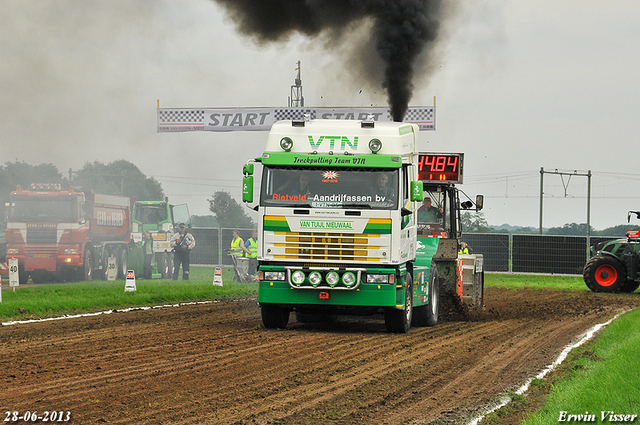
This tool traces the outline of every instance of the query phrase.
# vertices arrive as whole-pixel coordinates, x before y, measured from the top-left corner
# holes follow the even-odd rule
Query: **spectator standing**
[[[231,243],[230,255],[232,255],[234,266],[234,281],[237,282],[241,281],[240,277],[238,273],[237,264],[237,259],[243,256],[244,241],[239,235],[239,230],[233,230],[233,237]]]
[[[174,234],[171,240],[171,246],[173,247],[174,257],[174,267],[173,280],[177,280],[179,272],[180,266],[182,263],[183,273],[183,280],[189,280],[189,268],[190,262],[189,257],[191,249],[195,246],[195,240],[193,236],[186,231],[186,227],[184,223],[179,223],[178,233]]]
[[[257,243],[258,233],[257,231],[253,231],[252,237],[247,240],[244,245],[243,249],[245,253],[245,257],[249,258],[249,268],[248,273],[252,276],[256,274],[258,262],[257,264]]]

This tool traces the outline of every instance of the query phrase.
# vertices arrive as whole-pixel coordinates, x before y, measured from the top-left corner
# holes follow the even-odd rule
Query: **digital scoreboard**
[[[464,153],[419,153],[418,166],[418,180],[425,182],[445,182],[462,184],[463,176],[462,170]]]

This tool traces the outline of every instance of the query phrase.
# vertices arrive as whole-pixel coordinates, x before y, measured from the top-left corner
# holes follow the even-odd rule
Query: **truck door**
[[[191,226],[189,210],[187,204],[181,204],[177,205],[173,205],[172,209],[173,219],[173,225],[177,225],[180,223],[185,223],[187,227]]]

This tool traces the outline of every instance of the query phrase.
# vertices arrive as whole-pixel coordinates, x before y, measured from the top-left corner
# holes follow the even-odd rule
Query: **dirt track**
[[[514,388],[552,361],[562,348],[594,324],[599,323],[619,309],[640,305],[639,296],[541,291],[488,289],[485,295],[486,311],[466,322],[449,316],[435,328],[414,328],[406,335],[386,334],[383,320],[345,319],[329,325],[306,325],[292,322],[287,330],[266,330],[261,327],[256,300],[242,300],[203,305],[121,313],[77,319],[0,327],[0,412],[4,421],[7,411],[71,411],[71,423],[238,424],[411,424],[464,422],[498,394]]]

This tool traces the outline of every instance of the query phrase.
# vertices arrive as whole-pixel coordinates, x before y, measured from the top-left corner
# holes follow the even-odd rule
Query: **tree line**
[[[506,229],[502,228],[496,228],[489,225],[484,217],[482,212],[476,212],[474,213],[466,211],[461,214],[461,231],[467,233],[507,233],[530,234],[539,234],[539,228],[529,227],[519,227]],[[587,233],[587,223],[567,223],[560,227],[554,227],[543,229],[543,234],[548,235],[573,236],[585,236]],[[640,226],[631,224],[622,224],[599,231],[590,226],[590,236],[603,236],[624,237],[627,230],[640,230]]]

